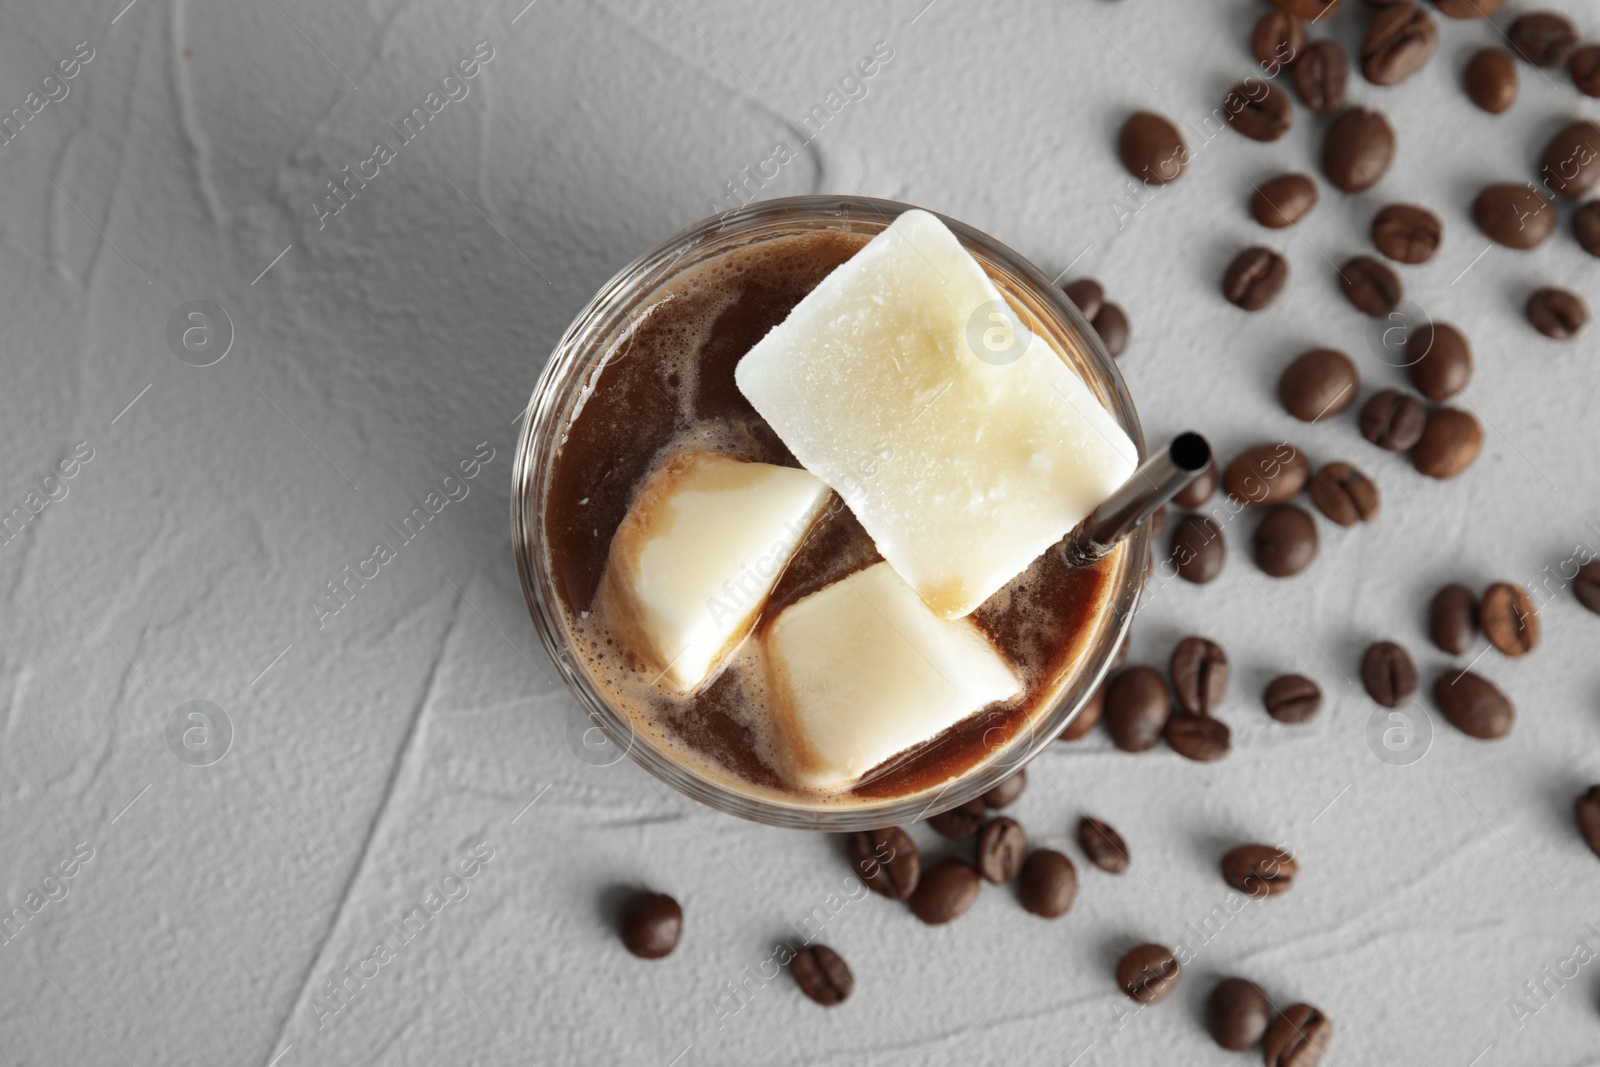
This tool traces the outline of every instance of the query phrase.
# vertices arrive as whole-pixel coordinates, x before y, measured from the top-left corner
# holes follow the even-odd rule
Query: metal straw
[[[1068,535],[1063,550],[1066,561],[1072,566],[1090,565],[1107,555],[1115,545],[1198,476],[1211,460],[1211,450],[1206,440],[1196,432],[1185,432],[1173,439],[1166,448],[1153,455],[1118,489]]]

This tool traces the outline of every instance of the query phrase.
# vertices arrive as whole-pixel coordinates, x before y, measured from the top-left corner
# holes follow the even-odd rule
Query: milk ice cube
[[[771,591],[828,498],[829,490],[818,478],[801,469],[742,461],[713,452],[691,451],[673,456],[647,479],[614,536],[600,590],[600,605],[614,638],[648,670],[679,693],[699,687],[747,636]]]
[[[936,615],[886,561],[837,581],[789,606],[768,626],[762,640],[772,700],[775,733],[788,757],[792,778],[803,787],[833,790],[848,786],[877,765],[927,740],[993,702],[1008,700],[1021,692],[1023,683],[981,630],[968,619],[947,620]]]
[[[987,274],[945,225],[926,211],[908,210],[830,274],[745,356],[735,369],[738,387],[801,463],[842,495],[884,557],[940,616],[956,619],[969,613],[1077,525],[1133,472],[1138,457],[1134,444],[1077,373],[1047,340],[1026,328]]]

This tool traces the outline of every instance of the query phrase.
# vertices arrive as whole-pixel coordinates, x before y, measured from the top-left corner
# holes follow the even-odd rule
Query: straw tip
[[[1179,434],[1169,445],[1169,457],[1176,466],[1185,471],[1197,472],[1203,469],[1211,460],[1211,449],[1205,438],[1196,432],[1190,431]]]

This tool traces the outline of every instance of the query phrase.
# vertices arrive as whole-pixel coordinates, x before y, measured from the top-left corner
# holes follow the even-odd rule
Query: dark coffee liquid
[[[566,423],[566,438],[554,461],[541,516],[549,564],[576,648],[592,675],[639,731],[682,756],[685,763],[738,789],[793,802],[842,804],[906,796],[939,786],[985,759],[1052,704],[1101,611],[1120,552],[1091,568],[1071,569],[1050,551],[971,615],[1024,680],[1024,692],[1010,701],[992,705],[877,769],[845,795],[820,796],[788,784],[767,730],[765,676],[754,649],[760,629],[788,605],[881,559],[869,537],[836,494],[782,575],[752,637],[715,681],[687,698],[648,685],[652,676],[632,668],[593,609],[612,539],[638,489],[663,459],[687,449],[708,449],[748,460],[798,467],[798,463],[736,387],[733,370],[740,359],[829,273],[865,244],[867,235],[828,231],[779,238],[721,256],[680,275],[647,302],[647,309],[616,343]]]

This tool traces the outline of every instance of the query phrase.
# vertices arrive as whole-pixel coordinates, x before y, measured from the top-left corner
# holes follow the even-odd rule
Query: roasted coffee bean
[[[1297,858],[1283,850],[1266,844],[1242,844],[1228,851],[1221,859],[1220,866],[1224,880],[1230,886],[1251,896],[1261,898],[1280,895],[1291,890],[1299,869]]]
[[[971,838],[976,833],[987,817],[987,807],[982,798],[978,797],[958,806],[932,816],[926,820],[929,826],[942,836],[951,840],[965,840]]]
[[[1169,690],[1159,671],[1147,666],[1135,666],[1120,673],[1111,683],[1107,690],[1104,719],[1113,741],[1119,749],[1130,752],[1142,752],[1154,747],[1160,740],[1171,711],[1171,702]]]
[[[1316,204],[1318,196],[1314,181],[1304,174],[1287,173],[1278,176],[1257,187],[1250,205],[1250,212],[1256,221],[1267,228],[1280,229],[1293,225],[1305,216]]]
[[[1381,508],[1381,498],[1377,485],[1362,472],[1347,463],[1336,462],[1324,466],[1311,480],[1309,491],[1313,502],[1325,517],[1341,526],[1349,527],[1373,519]]]
[[[1526,61],[1538,67],[1555,67],[1566,63],[1578,42],[1578,33],[1572,22],[1562,15],[1549,11],[1536,11],[1521,16],[1513,21],[1506,34],[1514,51]]]
[[[1224,469],[1222,484],[1228,495],[1246,504],[1258,506],[1276,505],[1294,497],[1306,486],[1310,476],[1310,465],[1304,454],[1286,442],[1274,444],[1266,443],[1248,448],[1238,454]]]
[[[1197,762],[1209,762],[1224,758],[1231,749],[1231,731],[1225,722],[1206,715],[1179,712],[1172,715],[1166,727],[1166,738],[1170,747],[1180,755]]]
[[[1453,583],[1440,589],[1429,604],[1429,634],[1435,645],[1443,651],[1453,655],[1463,655],[1472,647],[1478,632],[1478,600],[1472,589],[1460,583]]]
[[[1142,110],[1130,115],[1121,128],[1118,140],[1119,157],[1127,170],[1135,177],[1151,185],[1163,185],[1176,180],[1187,166],[1189,158],[1186,146],[1177,128],[1163,116]]]
[[[1572,218],[1572,232],[1580,246],[1591,256],[1600,257],[1600,199],[1593,199],[1579,206],[1574,212]]]
[[[1455,477],[1470,467],[1481,451],[1483,436],[1481,427],[1475,417],[1466,412],[1451,408],[1440,408],[1429,414],[1422,436],[1411,450],[1411,459],[1416,470],[1430,477],[1443,480]]]
[[[1388,451],[1407,452],[1421,439],[1426,425],[1427,413],[1421,402],[1411,396],[1392,389],[1387,389],[1374,394],[1364,406],[1360,416],[1361,434],[1369,441]]]
[[[1019,901],[1026,910],[1041,917],[1053,919],[1066,913],[1074,902],[1078,885],[1077,871],[1071,860],[1060,852],[1048,849],[1039,849],[1031,853],[1023,865],[1019,876],[1017,889]]]
[[[1181,977],[1181,964],[1170,948],[1161,945],[1147,943],[1132,948],[1121,958],[1116,969],[1116,979],[1119,986],[1129,997],[1145,1005],[1157,1004],[1167,998],[1176,989]]]
[[[1020,797],[1027,787],[1027,769],[1021,768],[982,795],[982,799],[989,810],[999,810],[1008,806]]]
[[[1215,579],[1224,567],[1226,556],[1225,544],[1222,531],[1210,517],[1190,513],[1175,522],[1170,541],[1170,555],[1179,577],[1194,584],[1205,584]]]
[[[1432,55],[1438,39],[1438,28],[1432,17],[1412,0],[1399,0],[1380,9],[1370,24],[1361,48],[1362,72],[1368,81],[1378,85],[1391,86],[1406,80],[1424,65]]]
[[[1077,741],[1088,734],[1102,719],[1105,703],[1107,684],[1103,681],[1093,692],[1073,719],[1058,736],[1057,740],[1063,742]]]
[[[1441,14],[1452,18],[1465,20],[1470,19],[1486,18],[1496,13],[1507,0],[1434,0],[1435,5]]]
[[[1575,802],[1575,815],[1581,835],[1591,851],[1600,858],[1600,784],[1590,787],[1587,793],[1580,795]]]
[[[622,912],[620,929],[624,946],[635,956],[646,959],[658,959],[670,954],[679,942],[682,929],[682,910],[678,902],[668,895],[648,892],[635,895],[625,904]]]
[[[1124,873],[1130,865],[1130,854],[1125,842],[1119,833],[1107,823],[1095,818],[1084,816],[1078,825],[1078,840],[1090,862],[1102,870],[1114,874]]]
[[[1343,0],[1269,0],[1273,7],[1301,18],[1311,23],[1322,22],[1336,14]]]
[[[1378,212],[1372,223],[1371,236],[1375,246],[1386,257],[1399,262],[1412,265],[1426,262],[1435,254],[1442,240],[1442,223],[1436,214],[1417,205],[1398,203],[1388,205]]]
[[[1323,141],[1322,164],[1324,172],[1332,184],[1346,192],[1359,192],[1371,187],[1381,179],[1392,161],[1395,145],[1394,130],[1382,112],[1357,107],[1344,111],[1330,125]]]
[[[1268,1027],[1263,1039],[1263,1051],[1266,1067],[1316,1067],[1323,1062],[1323,1055],[1331,1041],[1332,1025],[1320,1011],[1310,1005],[1301,1003],[1292,1005],[1276,1016]]]
[[[1270,716],[1278,721],[1290,724],[1304,723],[1315,717],[1320,710],[1322,699],[1320,687],[1312,680],[1296,673],[1276,677],[1268,686],[1262,699]]]
[[[1552,202],[1529,185],[1516,183],[1497,183],[1485,187],[1473,201],[1473,217],[1480,230],[1492,240],[1506,247],[1518,250],[1529,250],[1543,243],[1553,231],[1557,222],[1557,212]]]
[[[1091,324],[1112,358],[1120,357],[1126,347],[1130,331],[1129,322],[1123,309],[1115,303],[1105,302],[1097,313],[1091,320]]]
[[[1219,474],[1213,457],[1197,476],[1183,488],[1172,500],[1175,505],[1185,508],[1199,508],[1211,498],[1219,483]]]
[[[1568,64],[1569,70],[1573,83],[1580,93],[1590,97],[1600,97],[1600,43],[1591,43],[1579,47],[1573,51]]]
[[[1311,43],[1293,69],[1293,81],[1297,92],[1305,106],[1313,113],[1320,116],[1330,115],[1342,108],[1346,102],[1349,63],[1343,51],[1332,39],[1323,38]]]
[[[1293,107],[1287,95],[1274,85],[1257,78],[1251,78],[1233,87],[1223,98],[1224,117],[1234,130],[1250,139],[1262,142],[1276,141],[1287,133],[1293,123]]]
[[[1542,156],[1541,180],[1546,189],[1579,200],[1600,182],[1600,124],[1590,120],[1581,120],[1570,123],[1559,131],[1547,145]]]
[[[826,1007],[834,1006],[847,999],[853,989],[853,976],[842,958],[832,949],[823,945],[809,945],[798,949],[790,963],[791,974],[802,993],[815,1002]]]
[[[1222,294],[1231,303],[1247,311],[1257,311],[1269,305],[1283,289],[1288,277],[1288,265],[1286,260],[1273,250],[1257,246],[1243,249],[1227,267],[1222,282]]]
[[[1002,816],[987,822],[979,833],[976,851],[976,866],[980,875],[992,884],[1006,884],[1017,877],[1028,852],[1027,837],[1021,826],[1014,819]]]
[[[1092,321],[1099,312],[1104,303],[1104,294],[1102,286],[1093,278],[1079,278],[1067,283],[1062,287],[1065,294],[1079,310],[1086,320]]]
[[[1295,62],[1305,50],[1307,42],[1305,21],[1284,11],[1272,10],[1261,16],[1253,29],[1250,45],[1252,54],[1260,66],[1270,74],[1275,74],[1278,70]]]
[[[1182,709],[1196,715],[1209,715],[1220,705],[1225,695],[1229,679],[1229,662],[1225,652],[1219,645],[1203,637],[1189,636],[1180,641],[1172,653],[1169,668],[1174,696]]]
[[[1489,642],[1504,655],[1515,658],[1531,652],[1539,643],[1541,630],[1536,607],[1528,593],[1522,587],[1506,582],[1496,582],[1485,591],[1479,610],[1480,625]]]
[[[1424,322],[1407,336],[1405,347],[1408,376],[1423,395],[1435,401],[1443,401],[1462,391],[1470,381],[1473,365],[1471,346],[1459,330],[1447,323]]]
[[[1403,295],[1402,285],[1394,271],[1381,261],[1371,256],[1359,255],[1346,262],[1339,270],[1340,283],[1345,296],[1356,309],[1373,318],[1385,318],[1398,307]]]
[[[1581,604],[1592,613],[1600,614],[1600,560],[1591,560],[1580,567],[1573,583],[1574,594]]]
[[[1452,668],[1446,670],[1436,679],[1433,690],[1435,704],[1450,723],[1463,732],[1478,739],[1491,740],[1502,738],[1511,731],[1515,718],[1515,706],[1493,683],[1470,671],[1458,672]]]
[[[1253,557],[1258,567],[1269,576],[1281,578],[1298,574],[1314,561],[1319,547],[1319,539],[1315,522],[1309,513],[1294,504],[1284,504],[1273,508],[1256,528],[1253,539]]]
[[[1363,656],[1361,666],[1362,681],[1367,692],[1378,704],[1390,708],[1397,707],[1404,703],[1415,693],[1418,683],[1417,672],[1409,653],[1401,646],[1389,640],[1369,645]]]
[[[935,864],[925,872],[910,899],[910,907],[914,915],[928,925],[941,925],[954,920],[967,912],[978,897],[982,882],[977,871],[969,864],[959,859],[951,858]]]
[[[852,868],[870,890],[893,900],[906,900],[914,891],[921,874],[920,851],[910,836],[897,826],[882,829],[858,832],[848,835],[847,848]]]
[[[1476,52],[1467,63],[1464,73],[1464,84],[1469,98],[1482,110],[1492,114],[1500,114],[1510,108],[1518,95],[1519,78],[1513,57],[1500,48],[1485,47]]]
[[[1320,348],[1303,353],[1286,367],[1278,383],[1278,396],[1285,409],[1296,418],[1304,422],[1315,422],[1325,417],[1338,414],[1347,409],[1355,400],[1359,390],[1359,374],[1353,361],[1343,353],[1332,349]]]
[[[1228,977],[1219,983],[1208,998],[1206,1010],[1206,1025],[1209,1032],[1220,1047],[1230,1051],[1246,1051],[1262,1040],[1273,1014],[1269,1000],[1257,985],[1241,977]]]
[[[1572,338],[1583,329],[1588,319],[1587,306],[1579,296],[1567,290],[1553,287],[1544,287],[1532,293],[1525,307],[1525,313],[1528,320],[1540,333],[1552,339],[1563,340]]]

